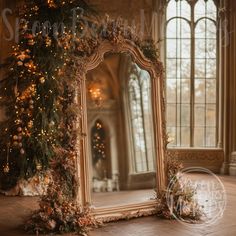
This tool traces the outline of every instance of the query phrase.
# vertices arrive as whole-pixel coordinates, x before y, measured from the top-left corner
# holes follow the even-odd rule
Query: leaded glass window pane
[[[134,157],[133,158],[135,166],[135,170],[137,173],[150,171],[154,171],[154,157],[153,132],[152,110],[151,91],[151,80],[150,76],[148,72],[138,67],[135,63],[131,62],[130,67],[129,81],[128,85],[129,101],[129,107],[131,115],[131,125],[133,140]]]
[[[167,128],[170,138],[170,142],[169,146],[196,147],[212,147],[216,146],[216,136],[217,132],[216,128],[217,106],[217,35],[217,8],[213,0],[199,0],[195,1],[177,0],[169,0],[166,10],[166,71],[167,103]]]

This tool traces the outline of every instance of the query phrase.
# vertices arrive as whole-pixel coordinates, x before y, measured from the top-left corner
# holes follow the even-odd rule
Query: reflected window
[[[199,0],[195,1],[179,0],[169,0],[166,12],[166,70],[167,104],[167,130],[170,140],[169,146],[196,147],[215,147],[217,144],[217,130],[216,126],[217,108],[217,31],[217,8],[213,0]]]
[[[151,85],[150,76],[148,72],[139,68],[135,63],[131,62],[130,63],[129,77],[128,84],[128,93],[130,117],[130,127],[132,131],[133,155],[134,164],[136,173],[145,172],[154,170],[154,159],[153,138],[152,131],[153,133],[152,123],[152,116]]]

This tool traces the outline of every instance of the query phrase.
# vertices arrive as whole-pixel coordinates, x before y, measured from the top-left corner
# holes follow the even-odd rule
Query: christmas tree
[[[86,227],[96,224],[89,212],[77,205],[75,199],[78,183],[75,175],[76,171],[75,163],[77,155],[75,145],[79,132],[75,124],[81,112],[75,98],[77,92],[78,82],[76,78],[78,71],[75,59],[82,56],[86,53],[82,46],[87,37],[84,32],[92,23],[91,19],[96,13],[82,0],[27,0],[19,12],[20,22],[19,42],[13,47],[13,51],[5,64],[6,76],[1,82],[0,91],[0,108],[5,111],[6,119],[0,123],[0,140],[1,188],[8,189],[15,185],[20,178],[28,178],[34,175],[38,171],[45,170],[50,166],[52,177],[46,195],[42,196],[40,202],[40,207],[30,218],[26,224],[26,230],[36,232],[64,232],[75,231],[79,233],[85,233]]]
[[[32,0],[26,2],[19,12],[21,21],[20,22],[19,42],[13,48],[13,52],[6,62],[5,69],[8,72],[6,77],[1,81],[0,88],[0,108],[5,110],[6,118],[0,125],[0,153],[1,175],[1,187],[6,189],[15,185],[18,179],[24,177],[28,178],[35,174],[38,170],[46,169],[54,155],[54,148],[59,147],[70,151],[74,149],[75,135],[76,131],[72,125],[78,115],[78,108],[74,101],[76,81],[75,77],[77,68],[73,59],[75,53],[82,55],[84,54],[79,49],[75,50],[76,44],[84,34],[84,30],[92,22],[88,19],[96,13],[82,0]]]

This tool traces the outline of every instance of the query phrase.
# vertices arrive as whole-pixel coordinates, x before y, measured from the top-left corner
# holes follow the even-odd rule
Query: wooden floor
[[[149,217],[126,221],[122,221],[118,223],[112,223],[108,224],[102,228],[90,232],[89,236],[161,236],[231,236],[236,236],[236,177],[222,176],[224,177],[220,177],[224,184],[227,192],[227,206],[223,218],[214,225],[198,229],[190,226],[186,226],[176,221],[161,220],[161,219],[154,217]],[[29,214],[30,210],[37,208],[37,198],[26,197],[22,198],[20,197],[8,197],[0,196],[0,236],[20,236],[27,235],[20,228],[23,219]]]
[[[95,207],[114,206],[119,206],[123,205],[140,203],[148,201],[155,198],[155,191],[152,189],[145,189],[143,190],[132,190],[128,191],[110,192],[92,193],[92,203]]]

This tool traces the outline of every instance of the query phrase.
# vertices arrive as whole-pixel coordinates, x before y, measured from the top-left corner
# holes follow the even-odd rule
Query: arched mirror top
[[[139,47],[136,46],[133,42],[129,40],[125,40],[122,42],[117,43],[111,42],[107,40],[103,40],[93,54],[93,55],[87,58],[86,59],[85,73],[95,68],[103,61],[104,61],[104,58],[107,53],[129,53],[132,57],[133,62],[137,63],[138,66],[143,69],[147,70],[150,74],[152,78],[156,78],[161,77],[163,71],[163,67],[161,62],[158,60],[152,61],[146,57]]]

